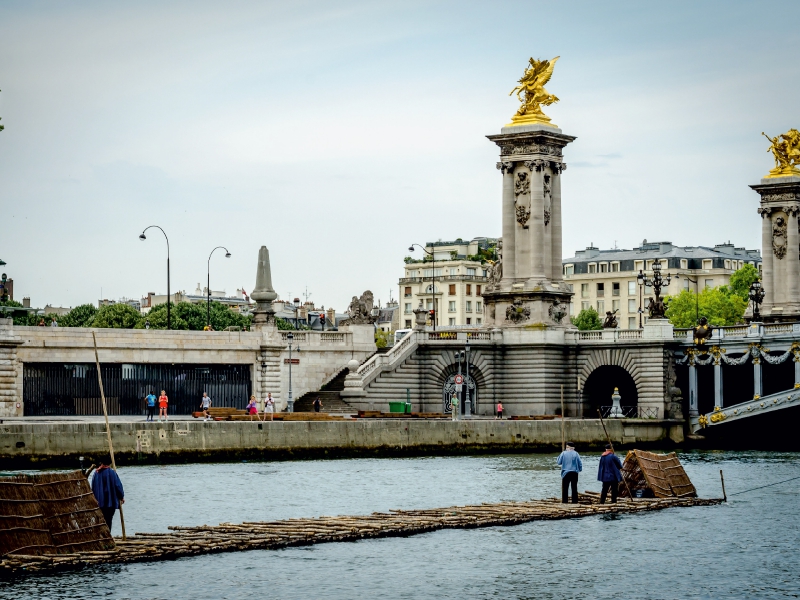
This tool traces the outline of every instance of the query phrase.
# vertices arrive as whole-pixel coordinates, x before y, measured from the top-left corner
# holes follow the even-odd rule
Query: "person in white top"
[[[265,417],[269,414],[269,420],[272,421],[274,412],[274,401],[270,393],[268,393],[268,397],[265,401],[264,412]]]

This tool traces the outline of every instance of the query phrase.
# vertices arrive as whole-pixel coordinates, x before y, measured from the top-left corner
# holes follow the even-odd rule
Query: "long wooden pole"
[[[603,429],[609,444],[613,453],[615,452],[610,436],[607,431],[604,422],[601,411],[602,410],[598,409],[598,415],[600,419]],[[627,481],[621,472],[623,482],[625,485],[629,495],[632,501],[634,500],[631,490]]]
[[[112,469],[116,472],[115,458],[112,441],[108,417],[106,402],[103,385],[95,332],[92,332],[99,386],[104,414],[110,457],[111,455]],[[122,529],[122,539],[126,540],[126,535],[122,503],[119,507],[121,527]]]
[[[562,383],[561,388],[561,422],[562,452],[565,451],[565,433],[564,410],[564,387]]]
[[[723,501],[727,502],[727,497],[725,488],[725,484],[724,479],[723,472],[720,468],[720,474],[721,482],[723,497]]]

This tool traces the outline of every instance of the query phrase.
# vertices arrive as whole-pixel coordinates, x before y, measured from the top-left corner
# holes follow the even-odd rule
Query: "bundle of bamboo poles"
[[[622,500],[615,504],[600,504],[594,494],[583,494],[579,504],[563,504],[556,499],[493,503],[418,510],[395,510],[363,516],[322,517],[274,521],[246,522],[240,524],[222,523],[216,526],[170,527],[169,533],[138,533],[123,540],[117,537],[115,550],[39,556],[8,554],[0,558],[0,572],[46,572],[102,563],[125,563],[163,560],[218,552],[259,549],[270,549],[373,538],[413,535],[448,528],[470,528],[518,524],[536,520],[575,518],[608,513],[632,513],[676,507],[702,506],[721,503],[722,499],[679,498]]]

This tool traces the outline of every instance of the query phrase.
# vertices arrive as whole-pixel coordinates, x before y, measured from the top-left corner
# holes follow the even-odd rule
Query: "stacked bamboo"
[[[448,528],[470,528],[518,524],[533,521],[584,517],[594,515],[644,512],[674,507],[702,506],[721,503],[720,499],[679,498],[638,500],[624,500],[617,503],[600,505],[594,495],[582,495],[580,504],[562,504],[556,499],[461,506],[422,510],[394,510],[384,513],[377,512],[366,516],[346,516],[221,524],[216,526],[170,527],[170,533],[138,533],[123,540],[117,538],[115,550],[41,556],[9,554],[0,559],[0,574],[12,572],[45,572],[102,563],[125,563],[164,560],[220,552],[259,549],[271,549],[374,538],[412,535]]]

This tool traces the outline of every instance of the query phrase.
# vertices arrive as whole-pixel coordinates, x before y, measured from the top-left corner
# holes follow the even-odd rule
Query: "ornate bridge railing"
[[[600,409],[603,418],[629,418],[652,419],[657,419],[659,416],[657,407],[641,406],[633,406],[621,407],[622,417],[611,417],[612,406],[601,406]]]

